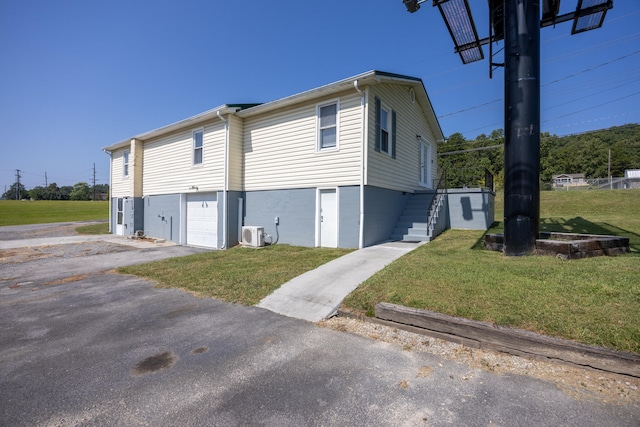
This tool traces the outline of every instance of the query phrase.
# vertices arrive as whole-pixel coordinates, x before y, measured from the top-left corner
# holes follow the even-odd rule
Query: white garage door
[[[214,248],[217,248],[217,196],[215,192],[211,194],[187,194],[187,244],[190,245]]]

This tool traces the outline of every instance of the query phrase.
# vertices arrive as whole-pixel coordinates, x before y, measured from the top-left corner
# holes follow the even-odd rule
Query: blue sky
[[[503,70],[497,69],[492,80],[488,78],[488,59],[463,66],[438,11],[427,1],[416,14],[408,14],[400,0],[326,0],[318,2],[247,0],[243,1],[85,0],[0,0],[0,191],[14,183],[16,169],[22,170],[22,183],[28,188],[49,183],[68,186],[80,181],[92,183],[95,162],[97,183],[108,183],[108,157],[100,148],[227,103],[268,102],[374,69],[422,78],[446,137],[457,131],[469,138],[503,127]],[[570,37],[570,22],[541,30],[542,131],[563,135],[640,122],[640,0],[615,0],[602,28]],[[481,38],[487,35],[487,0],[470,0]],[[573,9],[578,0],[563,0],[562,13]]]

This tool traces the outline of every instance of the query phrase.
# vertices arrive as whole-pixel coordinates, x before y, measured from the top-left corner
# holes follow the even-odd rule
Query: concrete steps
[[[393,231],[391,237],[392,240],[412,241],[430,241],[429,233],[427,229],[428,221],[428,211],[432,201],[435,196],[435,192],[426,192],[424,193],[415,193],[407,203],[404,210]]]

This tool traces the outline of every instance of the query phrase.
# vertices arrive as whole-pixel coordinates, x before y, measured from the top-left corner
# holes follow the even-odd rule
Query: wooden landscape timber
[[[640,355],[580,344],[571,341],[543,336],[529,331],[504,327],[489,323],[454,317],[429,311],[382,302],[375,306],[375,315],[377,319],[411,327],[411,331],[416,332],[420,330],[425,334],[477,348],[495,350],[526,357],[553,359],[577,365],[640,378]]]
[[[578,259],[599,256],[612,256],[619,255],[630,252],[630,239],[625,237],[602,235],[579,234],[569,233],[547,232],[541,232],[536,240],[536,245],[535,255],[542,255],[555,256],[564,259]],[[502,251],[504,238],[502,234],[487,234],[485,237],[485,249],[497,251]]]

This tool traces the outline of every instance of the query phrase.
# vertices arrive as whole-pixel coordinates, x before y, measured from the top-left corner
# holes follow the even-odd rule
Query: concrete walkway
[[[316,322],[323,320],[335,314],[343,299],[367,279],[395,260],[418,247],[425,242],[390,242],[358,250],[336,259],[289,281],[283,285],[273,293],[262,300],[257,306],[290,317]]]

